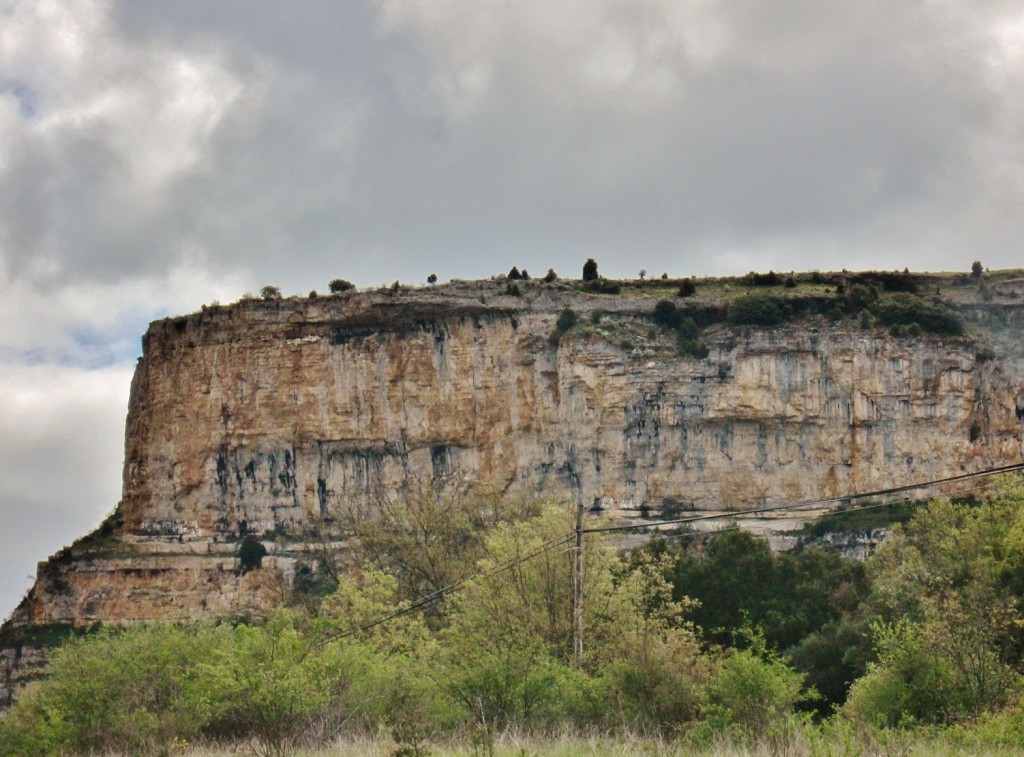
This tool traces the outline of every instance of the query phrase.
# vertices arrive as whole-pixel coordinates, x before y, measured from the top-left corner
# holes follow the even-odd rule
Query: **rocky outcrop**
[[[304,299],[245,301],[151,324],[134,380],[127,424],[123,499],[102,551],[83,544],[41,566],[37,584],[9,624],[87,624],[259,614],[281,599],[307,534],[355,508],[371,517],[375,500],[409,483],[463,475],[506,486],[567,493],[608,518],[655,517],[693,510],[725,510],[875,489],[1021,461],[1024,426],[1024,362],[1017,337],[1024,314],[1014,287],[1003,287],[989,303],[979,298],[977,284],[941,282],[973,325],[965,337],[894,337],[886,330],[811,314],[774,328],[729,325],[721,319],[737,284],[707,282],[693,299],[674,299],[675,289],[651,281],[616,295],[590,294],[575,284],[521,282],[522,297],[506,294],[505,282],[457,282],[443,287],[373,291]],[[698,359],[679,354],[672,335],[651,322],[655,303],[666,295],[697,317],[709,354]],[[238,538],[269,535],[280,545],[259,570],[241,573],[234,553]],[[559,336],[555,322],[566,307],[578,314],[578,324]],[[818,290],[794,294],[819,304],[835,295]]]

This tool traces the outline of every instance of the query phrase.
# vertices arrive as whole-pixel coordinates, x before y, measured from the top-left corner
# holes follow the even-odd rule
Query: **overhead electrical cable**
[[[934,487],[1024,470],[1024,462],[954,476],[849,495],[839,496],[732,511],[712,513],[667,520],[615,526],[583,528],[583,534],[616,532],[656,528],[660,526],[689,524],[693,522],[740,518],[745,516],[784,511],[794,511]],[[459,590],[472,581],[512,568],[573,540],[576,534],[570,532],[540,545],[524,555],[518,555],[462,578],[417,599],[385,615],[345,631],[329,634],[320,640],[321,644],[363,632],[429,605]],[[666,538],[709,535],[740,529],[739,525],[733,524],[722,529],[665,534]],[[888,507],[913,500],[908,497],[898,501],[867,505],[840,511],[851,512]]]

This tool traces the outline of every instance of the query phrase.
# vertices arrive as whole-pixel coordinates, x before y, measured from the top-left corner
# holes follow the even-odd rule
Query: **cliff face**
[[[145,354],[138,368],[128,424],[123,513],[126,534],[195,540],[271,531],[299,533],[314,520],[334,517],[345,502],[371,503],[376,492],[400,489],[407,479],[426,480],[457,471],[486,481],[563,490],[605,511],[719,509],[872,489],[1020,460],[1024,373],[1019,359],[978,361],[972,340],[904,339],[824,321],[781,329],[710,328],[707,359],[680,358],[666,335],[645,338],[653,300],[613,300],[540,290],[532,298],[493,297],[494,306],[454,301],[451,314],[432,310],[429,291],[405,294],[399,304],[378,295],[258,304],[154,324],[145,338]],[[554,346],[548,341],[561,306],[578,310],[585,321]],[[619,305],[594,325],[586,317],[588,309]],[[635,328],[641,347],[615,335]]]
[[[973,302],[974,287],[960,295],[960,306],[972,324],[969,338],[893,337],[886,330],[813,316],[775,328],[712,325],[703,330],[707,358],[680,356],[671,335],[651,325],[654,303],[675,292],[647,288],[613,296],[588,294],[564,285],[523,284],[523,297],[506,296],[503,282],[470,282],[425,289],[355,293],[311,299],[245,302],[151,324],[134,380],[127,424],[123,495],[116,527],[96,544],[82,544],[40,566],[39,581],[8,625],[105,623],[258,614],[280,600],[291,578],[302,535],[353,506],[371,515],[375,498],[407,484],[464,474],[482,481],[568,493],[611,518],[723,509],[864,491],[1021,461],[1024,424],[1024,361],[1017,344],[1024,311],[1011,287],[990,303]],[[285,542],[257,570],[242,574],[233,555],[238,537],[276,532]],[[558,339],[552,338],[558,316],[566,306],[578,314],[579,323]],[[722,301],[700,296],[686,302],[690,308],[722,308]]]

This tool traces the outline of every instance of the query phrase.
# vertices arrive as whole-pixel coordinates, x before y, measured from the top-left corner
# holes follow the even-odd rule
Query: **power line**
[[[575,536],[570,533],[544,543],[525,555],[516,556],[505,561],[467,576],[420,598],[401,608],[371,621],[343,632],[331,634],[322,639],[321,643],[350,636],[367,630],[426,606],[462,588],[469,582],[516,566],[564,544],[572,540]]]
[[[738,517],[763,513],[802,509],[904,492],[1024,470],[1024,462],[945,478],[837,497],[824,498],[723,513],[716,513],[669,520],[617,526],[593,527],[580,530],[583,534],[605,533]],[[574,540],[578,533],[574,531],[543,543],[525,555],[519,555],[469,575],[413,601],[405,606],[362,625],[324,637],[318,643],[322,644],[368,630],[431,604],[459,590],[470,582],[514,567]],[[715,534],[739,529],[738,524],[707,531],[664,535],[670,537],[679,537]],[[861,506],[843,512],[853,512],[890,506],[904,502],[914,501],[908,497],[901,501]]]
[[[697,515],[661,521],[611,526],[601,526],[584,529],[584,533],[604,533],[633,530],[669,525],[685,524],[702,521],[723,519],[790,510],[796,510],[833,504],[920,489],[1024,470],[1024,462],[945,478],[848,495],[794,502],[726,512]]]

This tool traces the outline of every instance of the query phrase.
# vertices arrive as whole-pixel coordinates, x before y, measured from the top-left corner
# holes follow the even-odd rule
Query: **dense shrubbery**
[[[583,287],[584,291],[599,294],[610,294],[612,295],[621,293],[621,285],[617,282],[602,278],[598,278],[591,280],[585,280]]]
[[[678,309],[671,300],[660,300],[655,306],[652,316],[655,323],[664,328],[675,331],[677,349],[680,354],[699,359],[707,357],[709,350],[701,338],[700,330],[694,319],[683,310]]]
[[[789,738],[838,739],[848,754],[855,739],[874,739],[875,745],[900,742],[884,730],[924,724],[951,726],[947,738],[969,745],[1024,746],[1021,676],[1024,648],[1020,602],[1024,591],[1024,483],[1012,478],[973,506],[934,501],[896,531],[864,566],[813,549],[778,555],[752,536],[728,531],[689,553],[658,542],[627,557],[596,538],[586,546],[585,664],[576,668],[571,655],[571,554],[562,546],[573,521],[566,506],[491,502],[496,511],[479,523],[481,500],[446,502],[439,496],[404,513],[399,506],[379,531],[359,536],[365,570],[346,573],[314,612],[279,610],[263,624],[141,628],[98,633],[69,641],[53,655],[50,677],[22,696],[0,723],[0,741],[7,754],[38,755],[103,751],[164,754],[193,741],[242,743],[258,754],[276,754],[291,746],[323,742],[339,734],[389,734],[406,754],[417,754],[430,740],[469,734],[485,754],[498,731],[510,727],[537,734],[571,729],[682,734],[688,739],[767,740],[783,752]],[[412,578],[429,560],[403,574],[403,555],[426,550],[415,524],[452,515],[451,544],[475,529],[476,541],[449,563],[444,545],[432,554],[444,564],[437,577],[422,583]],[[430,615],[401,612],[419,591],[464,577],[479,571]],[[834,702],[842,710],[817,728],[801,710],[826,715]],[[376,561],[367,559],[373,550],[388,552]]]
[[[913,294],[901,293],[880,299],[873,305],[872,310],[881,324],[896,327],[911,327],[915,325],[921,330],[931,333],[946,335],[960,335],[964,333],[964,324],[962,318],[940,302],[929,302]]]
[[[772,326],[781,324],[789,315],[788,306],[786,302],[777,297],[765,295],[749,295],[737,299],[729,305],[728,312],[729,321],[736,325],[749,325]]]

